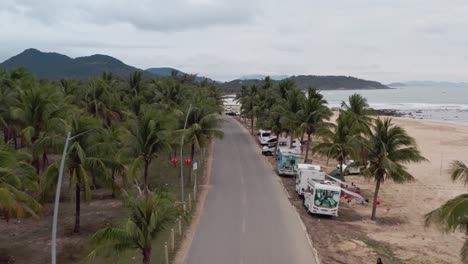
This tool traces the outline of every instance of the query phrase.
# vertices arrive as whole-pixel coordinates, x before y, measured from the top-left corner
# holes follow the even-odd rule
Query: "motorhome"
[[[329,181],[322,181],[318,182],[311,179],[308,181],[308,185],[307,190],[304,194],[304,204],[310,213],[315,214],[321,214],[325,215],[338,216],[338,211],[340,200],[341,191],[341,187],[336,185]]]
[[[257,134],[258,134],[258,141],[261,145],[265,145],[268,144],[268,141],[273,138],[270,130],[264,130],[260,129]]]
[[[341,194],[343,193],[348,195],[357,199],[359,203],[366,203],[365,199],[357,193],[353,192],[334,184],[333,182],[326,180],[316,181],[312,179],[308,179],[308,186],[304,194],[304,204],[310,213],[315,214],[321,214],[325,215],[338,216],[338,212]],[[344,182],[325,174],[325,177],[334,181],[344,186]]]
[[[287,148],[280,148],[278,149],[277,164],[277,168],[279,175],[295,176],[295,169],[297,165],[301,162],[301,155],[300,150]]]
[[[320,165],[306,164],[298,164],[298,165],[295,170],[296,184],[296,190],[299,195],[303,197],[304,193],[308,186],[308,180],[320,181],[325,180],[325,174],[321,169]]]
[[[273,155],[274,151],[275,151],[276,143],[278,139],[276,137],[272,138],[268,141],[266,146],[262,147],[262,154],[267,155]],[[280,137],[279,140],[278,144],[278,148],[289,148],[290,146],[290,137]],[[301,147],[301,144],[299,139],[294,139],[293,142],[293,148],[300,151]]]

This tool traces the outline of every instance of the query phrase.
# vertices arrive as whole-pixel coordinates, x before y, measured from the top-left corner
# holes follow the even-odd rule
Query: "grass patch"
[[[373,240],[365,240],[364,243],[374,251],[377,255],[379,257],[382,259],[383,263],[388,264],[404,264],[403,260],[402,260],[395,256],[395,255],[390,245],[390,244]]]

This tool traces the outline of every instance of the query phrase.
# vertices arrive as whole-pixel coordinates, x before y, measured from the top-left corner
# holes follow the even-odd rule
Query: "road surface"
[[[267,161],[261,156],[259,147],[254,143],[236,121],[231,118],[226,118],[226,122],[222,126],[225,135],[223,140],[216,140],[214,147],[212,175],[210,181],[210,185],[202,215],[186,260],[187,264],[282,264],[291,263],[298,264],[305,263],[312,264],[316,263],[304,230],[296,214],[279,182],[279,178],[275,175]]]

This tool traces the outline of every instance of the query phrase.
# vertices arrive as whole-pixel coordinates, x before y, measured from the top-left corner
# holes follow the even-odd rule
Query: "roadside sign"
[[[198,168],[198,163],[197,162],[193,162],[193,170],[197,170]]]

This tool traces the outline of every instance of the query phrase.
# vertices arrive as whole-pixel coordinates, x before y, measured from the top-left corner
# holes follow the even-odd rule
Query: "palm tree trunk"
[[[42,156],[42,165],[43,171],[44,171],[48,164],[47,165],[47,161],[48,163],[47,154],[45,150]]]
[[[290,144],[289,148],[292,149],[293,147],[294,135],[293,137],[294,133],[291,132],[290,135]]]
[[[256,135],[254,133],[254,116],[252,113],[251,118],[251,131],[252,135]]]
[[[376,210],[378,194],[380,187],[381,179],[380,175],[379,175],[376,181],[376,187],[375,189],[373,201],[372,210],[371,220],[375,220],[376,218]]]
[[[77,182],[75,188],[75,216],[74,233],[80,233],[80,209],[81,201],[80,178],[79,173],[77,170]]]
[[[144,169],[144,183],[147,188],[148,186],[148,172],[149,162],[146,158],[145,160]]]
[[[340,175],[344,180],[343,169],[343,161],[341,158],[340,163]]]
[[[279,143],[279,136],[278,134],[275,146],[275,149],[273,155],[275,158],[275,160],[277,160],[276,156],[277,154]]]
[[[311,134],[309,133],[307,133],[307,139],[306,150],[304,162],[307,163],[308,163],[309,150],[310,146]]]
[[[112,183],[111,181],[112,194],[112,198],[115,198],[116,197],[115,186],[115,171],[116,170],[112,169],[111,175],[111,179]]]
[[[16,129],[13,128],[12,132],[13,136],[14,146],[15,149],[18,149],[17,138],[17,136]]]
[[[142,250],[143,258],[143,264],[150,264],[151,252],[151,247],[149,246],[150,247],[146,247]]]
[[[5,127],[3,130],[4,142],[6,144],[7,144],[9,139],[8,137],[9,133],[8,128]]]
[[[193,163],[195,151],[195,145],[192,141],[191,150],[191,154],[190,158],[192,162]],[[193,167],[189,166],[189,175],[190,183],[192,183],[192,168]]]

